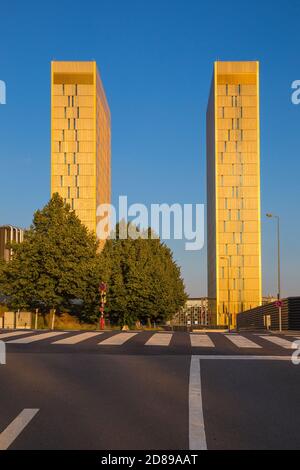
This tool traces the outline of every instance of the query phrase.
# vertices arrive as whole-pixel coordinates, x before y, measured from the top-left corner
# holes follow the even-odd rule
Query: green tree
[[[120,227],[124,230],[123,224],[116,226],[116,237],[108,240],[101,254],[97,252],[98,244],[95,236],[88,231],[68,205],[64,205],[63,201],[59,195],[55,194],[44,208],[35,212],[32,226],[26,231],[23,244],[12,244],[14,255],[12,261],[0,265],[0,293],[8,297],[9,306],[14,309],[33,309],[37,307],[47,312],[51,309],[76,313],[80,320],[94,322],[99,316],[99,284],[102,280],[108,284],[107,309],[111,322],[115,324],[132,326],[137,321],[162,323],[169,319],[186,301],[185,289],[179,268],[173,258],[171,250],[158,239],[150,237],[150,230],[140,233],[140,237],[123,239],[120,235]]]
[[[14,255],[12,260],[1,270],[2,274],[0,278],[0,291],[9,297],[10,306],[15,309],[32,308],[39,307],[43,310],[48,311],[53,308],[59,312],[63,310],[71,310],[74,299],[81,299],[80,312],[84,320],[94,320],[97,316],[97,311],[99,303],[98,288],[104,266],[100,261],[97,252],[98,245],[95,236],[88,231],[68,205],[64,204],[62,199],[58,194],[54,194],[50,201],[42,210],[38,210],[34,215],[33,223],[30,229],[26,231],[23,244],[13,244]]]
[[[5,262],[1,257],[0,259],[0,278],[1,280],[1,276],[3,272],[5,266]]]
[[[180,270],[173,258],[171,250],[157,238],[151,239],[151,230],[141,233],[139,238],[135,239],[129,238],[124,240],[119,237],[120,227],[117,225],[116,238],[108,240],[102,253],[100,259],[109,260],[110,266],[108,277],[108,311],[112,322],[121,325],[127,324],[131,326],[138,320],[145,323],[154,322],[162,323],[171,318],[178,309],[183,306],[187,298],[183,281],[181,277]]]

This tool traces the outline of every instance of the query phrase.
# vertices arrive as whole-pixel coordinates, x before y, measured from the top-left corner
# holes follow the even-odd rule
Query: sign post
[[[103,282],[101,282],[99,287],[100,295],[100,309],[99,307],[100,315],[99,326],[100,330],[104,330],[105,328],[105,323],[104,310],[106,302],[107,285]]]
[[[277,308],[278,306],[279,312],[279,331],[282,332],[282,308],[283,304],[282,300],[278,300],[276,303]]]

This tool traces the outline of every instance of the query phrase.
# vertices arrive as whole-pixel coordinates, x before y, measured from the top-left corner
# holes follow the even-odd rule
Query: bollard
[[[0,365],[5,365],[6,363],[6,346],[5,342],[1,341],[0,342]]]

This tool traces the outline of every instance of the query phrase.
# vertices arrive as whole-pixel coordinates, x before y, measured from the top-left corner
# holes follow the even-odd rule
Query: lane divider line
[[[39,411],[39,409],[24,409],[7,427],[0,435],[0,450],[7,450],[16,439]]]
[[[203,409],[203,405],[201,383],[201,378],[200,361],[199,356],[191,356],[189,387],[189,450],[207,450],[207,445],[205,429]]]
[[[193,357],[197,357],[201,360],[237,360],[258,361],[282,361],[289,362],[293,361],[291,356],[266,356],[244,355],[198,355],[200,356],[195,356]]]

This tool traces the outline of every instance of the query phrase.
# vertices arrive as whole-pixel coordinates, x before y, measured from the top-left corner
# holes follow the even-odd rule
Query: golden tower
[[[96,211],[99,204],[110,203],[111,195],[111,149],[110,112],[98,70],[95,62],[58,62],[54,61],[51,65],[51,194],[58,192],[71,207],[90,231],[96,232],[97,220]],[[99,245],[103,247],[103,240]]]
[[[226,326],[231,315],[231,325],[236,326],[236,313],[261,305],[262,298],[261,275],[261,225],[260,202],[260,132],[259,109],[259,62],[215,62],[213,78],[207,112],[207,229],[208,251],[208,287],[209,307],[213,324]]]

